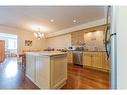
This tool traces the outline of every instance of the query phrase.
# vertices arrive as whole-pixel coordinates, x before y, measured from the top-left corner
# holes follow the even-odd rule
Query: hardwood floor
[[[109,73],[106,73],[90,69],[83,69],[82,67],[76,66],[69,64],[68,65],[68,77],[67,84],[61,89],[110,89],[109,82]],[[24,75],[20,68],[20,66],[21,65],[17,64],[17,59],[15,58],[9,58],[4,61],[6,62],[0,63],[0,89],[39,89],[36,85],[31,82],[27,77],[24,77]]]
[[[24,75],[21,69],[20,68],[20,64],[17,64],[17,58],[10,58],[6,59],[3,63],[0,63],[0,89],[39,89],[36,85],[31,82],[27,77],[24,77]]]
[[[110,89],[109,74],[110,73],[107,73],[91,69],[83,69],[82,67],[73,65],[72,64],[68,64],[68,77],[67,84],[61,89]]]

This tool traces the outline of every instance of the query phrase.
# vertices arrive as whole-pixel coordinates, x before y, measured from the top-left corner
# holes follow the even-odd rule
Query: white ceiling
[[[41,6],[21,7],[13,7],[1,6],[0,9],[0,24],[3,25],[17,28],[24,29],[30,31],[32,30],[33,32],[34,28],[33,30],[34,26],[37,31],[38,27],[35,27],[36,26],[40,26],[41,30],[42,31],[46,33],[54,32],[62,30],[68,28],[83,24],[89,22],[96,20],[101,19],[105,17],[106,7],[102,6],[70,6],[72,7],[66,6]],[[50,21],[52,18],[54,21],[52,24]],[[75,24],[73,21],[74,18],[77,22]]]

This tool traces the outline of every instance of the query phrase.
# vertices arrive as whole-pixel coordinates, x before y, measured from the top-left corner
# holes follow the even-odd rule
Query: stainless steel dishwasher
[[[83,60],[82,62],[83,58],[83,51],[73,51],[73,63],[74,65],[78,65],[83,66]]]

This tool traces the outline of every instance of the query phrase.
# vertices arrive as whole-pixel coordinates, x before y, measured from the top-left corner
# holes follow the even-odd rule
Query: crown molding
[[[106,19],[104,18],[102,19],[101,19],[94,21],[90,22],[77,26],[65,29],[64,29],[60,31],[50,33],[46,34],[46,38],[57,36],[65,34],[70,33],[74,31],[76,31],[89,28],[102,25],[106,24]]]

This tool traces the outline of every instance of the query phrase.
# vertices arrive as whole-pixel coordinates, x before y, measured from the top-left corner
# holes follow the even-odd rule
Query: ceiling
[[[106,7],[104,6],[68,6],[33,6],[29,7],[25,6],[24,7],[20,6],[18,7],[14,6],[16,7],[9,6],[11,7],[5,6],[1,6],[0,9],[0,24],[3,25],[16,28],[24,29],[30,31],[37,31],[39,27],[42,32],[49,33],[59,31],[68,28],[83,24],[89,22],[100,19],[105,18]],[[52,19],[55,21],[53,22],[49,21]],[[73,20],[76,20],[76,22],[73,22]]]

